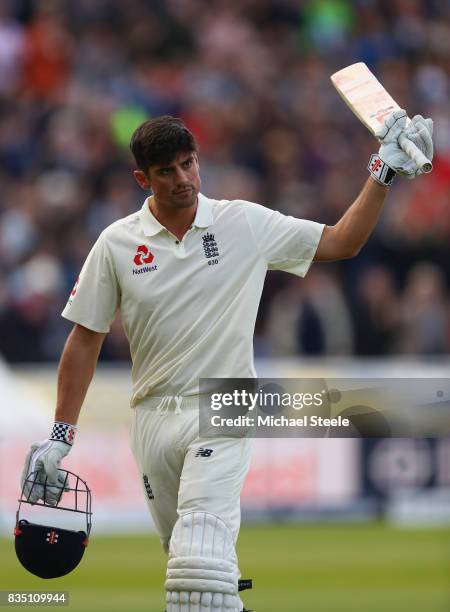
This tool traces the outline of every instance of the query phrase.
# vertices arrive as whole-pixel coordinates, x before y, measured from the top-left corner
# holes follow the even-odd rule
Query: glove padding
[[[425,119],[420,115],[416,115],[410,122],[407,116],[406,111],[401,108],[391,114],[385,121],[383,125],[377,130],[376,135],[381,144],[379,155],[383,162],[393,169],[396,173],[411,179],[424,173],[417,165],[401,148],[398,143],[399,136],[403,132],[422,152],[431,161],[433,157],[433,143],[432,139],[433,129],[433,122],[430,118]]]
[[[35,503],[41,499],[50,505],[56,505],[62,495],[64,484],[67,490],[66,474],[58,469],[61,461],[69,452],[71,447],[68,443],[48,439],[41,443],[37,442],[33,443],[26,457],[25,464],[21,478],[21,484],[23,493],[29,502]],[[39,472],[31,478],[35,484],[25,481],[31,472]]]

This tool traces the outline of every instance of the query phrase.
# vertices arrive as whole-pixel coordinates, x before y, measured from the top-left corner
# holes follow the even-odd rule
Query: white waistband
[[[155,411],[159,410],[163,412],[182,410],[190,410],[199,408],[200,399],[200,395],[184,396],[172,396],[147,396],[141,400],[135,405],[135,409],[153,410]]]

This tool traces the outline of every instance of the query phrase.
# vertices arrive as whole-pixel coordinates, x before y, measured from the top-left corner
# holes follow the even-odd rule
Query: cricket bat
[[[378,129],[388,115],[400,108],[397,104],[369,69],[363,61],[346,67],[333,74],[330,78],[334,86],[342,98],[353,112],[368,129],[373,133]],[[418,148],[415,144],[402,133],[399,138],[399,145],[408,156],[421,168],[424,173],[432,172],[432,164]]]

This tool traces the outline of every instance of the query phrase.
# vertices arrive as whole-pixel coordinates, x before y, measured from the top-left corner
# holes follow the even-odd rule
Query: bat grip
[[[422,172],[426,173],[430,173],[433,168],[431,161],[427,159],[427,158],[413,142],[407,138],[407,136],[403,133],[401,133],[398,140],[400,146],[405,153],[421,168]]]

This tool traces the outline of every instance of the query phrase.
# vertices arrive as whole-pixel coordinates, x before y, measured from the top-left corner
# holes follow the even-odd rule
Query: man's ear
[[[149,177],[141,170],[134,170],[133,173],[135,179],[141,188],[146,190],[151,189],[151,183]]]

